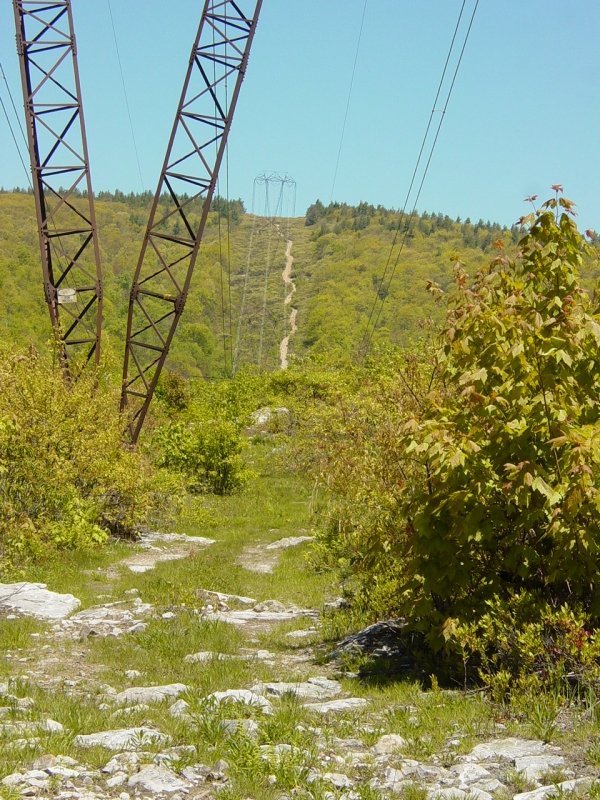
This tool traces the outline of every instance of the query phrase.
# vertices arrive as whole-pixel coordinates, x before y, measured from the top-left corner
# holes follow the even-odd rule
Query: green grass
[[[12,651],[31,648],[34,644],[36,639],[47,630],[48,626],[44,623],[31,618],[24,617],[13,619],[0,619],[0,652],[3,656],[0,660],[0,675],[10,675],[12,671],[11,667],[11,663],[6,657],[7,652]]]
[[[113,540],[106,545],[97,548],[77,551],[66,550],[53,554],[43,562],[30,565],[21,571],[19,580],[47,583],[49,589],[56,592],[72,594],[80,600],[83,609],[98,604],[100,595],[110,596],[114,588],[104,571],[115,563],[131,554],[131,543]]]
[[[203,604],[202,588],[318,608],[337,592],[331,574],[316,572],[307,556],[311,545],[278,552],[279,561],[271,574],[253,573],[236,563],[246,548],[311,531],[310,487],[303,477],[286,469],[278,440],[255,443],[248,450],[254,477],[243,493],[226,497],[191,497],[172,531],[215,538],[216,544],[178,561],[158,563],[154,570],[138,575],[115,565],[133,553],[131,543],[116,543],[96,552],[65,554],[63,561],[52,561],[27,574],[27,579],[46,581],[52,590],[73,592],[87,605],[132,598],[126,592],[136,587],[142,600],[156,606],[157,616],[148,619],[145,631],[117,638],[95,638],[60,644],[66,663],[83,651],[82,671],[90,676],[88,683],[45,690],[18,680],[10,686],[15,697],[32,697],[33,708],[10,711],[10,720],[35,722],[51,718],[65,726],[64,734],[42,734],[34,749],[23,751],[4,741],[0,754],[0,777],[26,765],[44,753],[69,755],[94,768],[102,767],[114,754],[102,748],[75,748],[74,735],[122,727],[152,726],[169,736],[172,745],[194,745],[194,754],[183,753],[176,767],[227,760],[231,781],[219,793],[221,800],[276,799],[284,794],[321,800],[342,794],[324,781],[307,782],[311,770],[344,772],[355,781],[359,800],[375,800],[383,795],[368,784],[377,771],[373,751],[364,752],[364,766],[323,764],[324,752],[345,755],[345,741],[357,740],[370,749],[383,734],[400,734],[407,743],[388,759],[391,766],[408,757],[450,766],[479,742],[498,735],[539,736],[577,754],[591,768],[600,768],[600,704],[592,693],[567,709],[573,726],[564,729],[560,723],[565,709],[560,700],[537,696],[522,698],[519,707],[499,708],[488,702],[483,694],[424,688],[418,681],[385,675],[362,679],[340,678],[345,693],[368,699],[368,706],[357,711],[323,716],[306,709],[293,695],[272,699],[273,715],[239,704],[217,705],[206,700],[211,692],[231,688],[247,688],[259,681],[296,680],[353,666],[350,662],[335,665],[293,661],[294,655],[309,644],[337,641],[365,621],[345,612],[329,613],[317,634],[309,639],[288,639],[286,633],[315,625],[313,618],[296,619],[257,630],[202,619],[196,610]],[[155,685],[176,682],[188,685],[189,717],[175,718],[169,712],[170,701],[125,713],[97,689],[105,683],[119,691],[132,685]],[[0,620],[0,652],[23,650],[18,656],[35,657],[37,643],[48,641],[48,626],[32,620]],[[281,658],[279,666],[236,658],[192,664],[184,661],[185,656],[202,650],[232,656],[247,652],[250,635],[254,647],[271,650]],[[223,720],[253,720],[259,725],[256,735],[224,730]],[[423,786],[407,786],[399,796],[406,800],[423,800]],[[521,775],[507,774],[512,794],[527,786]],[[28,667],[2,659],[0,675]],[[124,672],[138,669],[140,676],[130,680]],[[159,615],[167,609],[175,614],[168,620]],[[499,718],[507,725],[501,732],[496,726]],[[6,790],[0,798],[14,800]]]
[[[233,659],[211,661],[199,663],[189,663],[184,660],[184,656],[200,651],[230,654],[235,654],[244,641],[243,636],[234,626],[219,621],[205,621],[192,612],[183,610],[170,620],[151,619],[145,631],[115,640],[107,638],[92,641],[88,661],[106,665],[102,678],[118,690],[132,684],[125,675],[125,670],[135,669],[142,673],[135,681],[137,685],[150,685],[181,682],[203,693],[234,687],[241,687],[256,678],[262,677],[263,667],[260,663]]]
[[[242,492],[227,496],[198,496],[189,498],[183,513],[174,528],[177,532],[216,539],[215,544],[179,561],[160,563],[151,571],[138,576],[124,569],[112,588],[116,597],[121,599],[128,588],[137,587],[143,600],[164,607],[183,604],[198,605],[197,590],[204,589],[254,597],[258,600],[277,599],[282,602],[318,608],[333,591],[332,574],[317,572],[306,560],[307,545],[279,552],[279,561],[272,573],[263,574],[249,571],[235,562],[248,546],[265,545],[282,538],[310,533],[310,485],[303,477],[285,470],[273,455],[273,442],[259,442],[249,449],[249,463],[255,476],[249,486]]]

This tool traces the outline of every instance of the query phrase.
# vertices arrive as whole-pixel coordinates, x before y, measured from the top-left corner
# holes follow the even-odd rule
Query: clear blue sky
[[[600,4],[596,0],[481,0],[420,202],[419,209],[510,224],[528,210],[522,200],[531,193],[546,199],[552,183],[563,183],[566,195],[578,203],[580,227],[600,228]],[[317,198],[329,201],[364,0],[265,0],[230,140],[230,197],[241,196],[250,208],[254,176],[266,171],[285,172],[297,180],[297,214]],[[342,153],[333,199],[354,204],[362,200],[391,207],[402,207],[462,0],[368,0],[366,15]],[[143,187],[154,190],[201,7],[202,0],[111,0],[143,173]],[[73,0],[94,188],[140,191],[141,187],[118,70],[107,0]],[[11,3],[0,3],[0,57],[20,110],[21,102]],[[0,186],[25,185],[25,178],[4,118],[0,113]],[[0,94],[7,103],[6,85],[0,82]]]

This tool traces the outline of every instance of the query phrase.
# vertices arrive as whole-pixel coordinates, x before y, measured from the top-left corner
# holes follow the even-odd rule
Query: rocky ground
[[[325,604],[311,608],[276,597],[259,598],[220,591],[209,585],[196,586],[193,604],[157,603],[174,565],[196,559],[198,577],[215,540],[207,537],[148,534],[116,563],[98,569],[88,579],[108,589],[101,601],[82,605],[78,597],[35,583],[0,584],[0,615],[22,633],[15,646],[5,652],[0,695],[0,796],[95,800],[101,798],[264,798],[279,800],[294,797],[369,800],[378,797],[541,800],[551,795],[600,797],[595,785],[598,760],[587,756],[595,722],[560,712],[550,715],[538,708],[537,725],[506,718],[476,693],[428,691],[411,682],[367,683],[351,672],[342,647],[336,660],[322,661],[319,648]],[[247,542],[230,556],[266,592],[270,580],[286,553],[306,549],[309,536],[281,537],[270,529],[270,541]],[[152,602],[144,595],[153,586]],[[122,592],[113,588],[119,578]]]

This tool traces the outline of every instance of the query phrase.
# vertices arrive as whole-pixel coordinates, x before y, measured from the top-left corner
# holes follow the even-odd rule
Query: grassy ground
[[[51,718],[65,727],[61,733],[37,730],[31,750],[14,743],[24,735],[3,729],[4,744],[0,750],[0,777],[30,764],[34,758],[45,753],[69,755],[96,769],[107,763],[112,754],[102,748],[82,749],[74,744],[75,735],[123,727],[150,727],[164,732],[172,745],[194,746],[195,752],[180,751],[175,767],[198,762],[212,765],[224,758],[229,765],[230,784],[218,794],[224,800],[252,797],[268,800],[294,790],[299,797],[323,798],[333,787],[315,776],[325,769],[346,774],[356,784],[359,800],[371,800],[383,796],[368,785],[378,768],[369,751],[382,734],[398,734],[406,741],[401,750],[390,756],[390,767],[407,758],[449,766],[478,742],[494,736],[514,735],[554,742],[571,755],[581,774],[593,774],[600,766],[600,703],[591,698],[584,706],[567,708],[557,697],[528,697],[519,709],[494,706],[481,693],[429,690],[410,680],[367,681],[345,676],[342,668],[316,663],[306,641],[285,638],[290,630],[315,624],[308,618],[248,632],[223,622],[205,621],[197,613],[201,588],[319,609],[338,592],[332,574],[316,572],[307,558],[307,545],[283,551],[272,573],[250,572],[241,565],[248,551],[285,537],[311,533],[311,487],[304,478],[285,469],[277,440],[254,443],[249,452],[254,477],[244,492],[228,497],[190,498],[174,529],[180,533],[212,537],[216,543],[179,561],[159,563],[152,571],[137,575],[119,565],[136,545],[117,543],[94,553],[70,555],[30,571],[25,578],[45,582],[54,590],[69,591],[82,599],[84,606],[132,599],[132,589],[143,602],[154,604],[156,612],[144,631],[119,638],[54,642],[49,626],[27,620],[0,620],[0,671],[9,684],[2,724],[37,724]],[[368,700],[365,708],[323,717],[288,695],[273,700],[274,713],[268,717],[258,709],[235,704],[220,707],[206,699],[212,691],[248,687],[261,680],[295,680],[326,674],[341,679],[345,693]],[[116,707],[107,694],[107,685],[118,691],[133,685],[180,683],[190,687],[183,697],[190,706],[187,718],[172,717],[165,703],[127,709]],[[57,654],[61,656],[52,668],[66,679],[48,687],[26,677],[45,653]],[[185,655],[203,650],[232,657],[246,654],[250,647],[272,650],[277,662],[214,657],[203,664],[185,662]],[[530,788],[521,774],[507,775],[509,795]],[[404,789],[403,800],[422,800],[422,788]],[[360,766],[345,758],[354,747],[364,753]],[[242,721],[233,735],[222,725],[225,719]],[[242,726],[253,719],[259,727],[251,736]]]

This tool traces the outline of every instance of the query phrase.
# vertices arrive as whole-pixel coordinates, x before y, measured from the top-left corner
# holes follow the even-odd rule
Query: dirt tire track
[[[296,286],[291,276],[292,272],[294,259],[291,253],[293,241],[288,238],[285,255],[286,262],[282,273],[282,277],[285,287],[289,290],[284,300],[284,306],[291,306],[289,321],[290,332],[282,340],[279,347],[280,361],[280,368],[285,370],[288,366],[288,361],[289,343],[291,338],[297,331],[297,308],[291,305],[293,295],[296,291]]]

